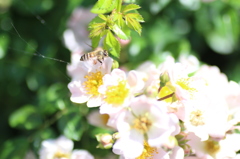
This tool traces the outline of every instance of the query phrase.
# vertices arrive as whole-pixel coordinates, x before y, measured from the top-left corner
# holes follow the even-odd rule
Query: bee
[[[85,53],[85,54],[81,56],[80,61],[94,60],[92,61],[94,62],[92,63],[97,64],[97,61],[101,63],[101,65],[105,57],[108,57],[108,53],[107,51],[102,49],[97,49],[99,50],[95,50],[91,52],[87,53]]]

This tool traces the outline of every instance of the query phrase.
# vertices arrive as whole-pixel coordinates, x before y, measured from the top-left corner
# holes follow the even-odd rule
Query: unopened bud
[[[119,63],[115,60],[113,60],[112,69],[120,68],[119,67]]]
[[[113,134],[112,137],[114,141],[120,138],[120,136],[119,132],[117,132]]]
[[[112,135],[107,133],[103,134],[98,134],[96,135],[97,141],[99,142],[99,146],[98,144],[97,148],[106,149],[112,148],[113,142]]]
[[[165,72],[161,74],[160,77],[160,87],[164,87],[166,84],[166,83],[170,81],[169,75],[168,72]]]

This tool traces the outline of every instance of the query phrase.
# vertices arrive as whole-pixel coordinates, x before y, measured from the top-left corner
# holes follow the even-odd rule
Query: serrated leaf
[[[139,33],[140,36],[141,34],[141,28],[142,28],[139,22],[132,18],[126,15],[125,18],[127,26]]]
[[[104,15],[102,16],[98,16],[96,17],[90,22],[88,27],[90,32],[89,36],[91,39],[96,37],[100,37],[101,38],[103,36],[106,29],[106,24],[107,22],[103,20],[104,18],[105,17],[107,21],[107,17],[104,16]],[[101,19],[102,17],[103,19]]]
[[[128,13],[127,16],[132,18],[138,21],[139,22],[144,22],[144,20],[142,16],[138,13]]]
[[[100,36],[101,37],[103,33],[106,29],[106,24],[104,23],[95,23],[97,24],[92,24],[90,32],[89,36],[90,34],[90,38]]]
[[[88,26],[90,27],[92,24],[99,23],[103,23],[105,21],[98,16],[96,16],[96,17],[92,19]]]
[[[10,115],[9,122],[10,126],[15,128],[16,127],[18,128],[30,130],[35,128],[41,125],[42,123],[41,117],[38,110],[34,106],[30,105],[25,105],[27,106],[22,107],[14,112],[11,116]]]
[[[114,25],[113,25],[112,29],[115,34],[120,38],[126,40],[130,38],[122,31],[124,30],[121,30],[119,26],[116,24]]]
[[[127,13],[127,12],[141,8],[139,5],[133,4],[128,4],[130,5],[123,6],[122,9],[122,13]]]
[[[114,36],[111,32],[110,29],[107,33],[106,38],[104,40],[104,49],[108,50],[113,56],[118,57],[119,57],[121,47],[119,41]]]
[[[123,19],[123,15],[119,13],[114,13],[114,14],[116,21],[114,24],[115,26],[116,24],[118,28],[124,33],[124,37],[119,36],[117,32],[114,31],[117,36],[122,39],[126,39],[124,40],[130,39],[130,35],[131,31],[130,30]],[[113,29],[115,27],[114,25]]]
[[[111,12],[115,7],[116,9],[117,4],[117,0],[98,0],[98,1],[93,7],[91,10],[92,13],[98,14],[102,14]]]
[[[58,121],[58,127],[67,138],[75,140],[80,140],[81,137],[84,130],[81,120],[81,116],[76,107],[75,109],[71,110],[69,110],[69,112],[61,117]]]
[[[107,21],[107,17],[105,15],[101,14],[97,15],[100,16],[98,17],[105,21]]]

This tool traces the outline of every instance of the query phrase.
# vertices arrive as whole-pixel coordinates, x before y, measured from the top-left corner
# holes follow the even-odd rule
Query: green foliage
[[[59,120],[58,123],[58,127],[64,135],[68,138],[73,140],[77,140],[77,141],[81,139],[82,133],[84,132],[85,128],[83,126],[82,118],[79,110],[78,107],[73,107],[72,110],[68,110]]]
[[[117,2],[120,0],[98,0],[96,4],[95,4],[91,10],[91,12],[95,13],[96,14],[102,14],[111,12],[111,11],[117,7]]]
[[[36,128],[42,124],[42,120],[40,114],[39,115],[38,111],[35,106],[30,105],[26,105],[17,110],[10,116],[9,123],[11,127],[25,129],[30,130]]]
[[[2,148],[0,152],[0,158],[3,159],[23,159],[25,156],[27,152],[29,147],[29,142],[28,144],[27,138],[20,137],[22,138],[17,138],[10,140],[9,140],[4,143]]]
[[[104,41],[104,46],[103,48],[107,50],[109,47],[111,50],[111,52],[113,56],[117,57],[119,56],[120,48],[120,44],[118,40],[114,36],[111,31],[108,31],[106,37]]]
[[[120,56],[121,46],[119,42],[116,37],[120,39],[126,40],[130,39],[131,30],[132,30],[136,31],[140,36],[141,34],[142,28],[139,22],[144,22],[143,18],[136,10],[140,8],[140,6],[135,4],[123,5],[122,4],[122,0],[109,0],[105,1],[103,0],[99,0],[94,6],[91,11],[94,13],[99,14],[98,16],[91,21],[89,25],[90,35],[89,37],[91,38],[93,48],[96,48],[98,46],[100,39],[106,36],[103,42],[103,48],[109,51],[114,57],[118,57]],[[110,13],[107,15],[102,15],[106,13]]]

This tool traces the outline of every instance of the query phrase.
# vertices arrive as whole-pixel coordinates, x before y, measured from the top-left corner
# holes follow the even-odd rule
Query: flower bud
[[[164,87],[166,84],[166,83],[170,81],[169,75],[168,72],[165,72],[161,74],[160,77],[160,87]]]
[[[112,135],[107,133],[103,134],[97,134],[96,136],[97,140],[99,143],[97,147],[97,148],[106,149],[112,148],[113,142]]]
[[[119,63],[115,60],[113,60],[112,69],[120,68],[119,67]]]

